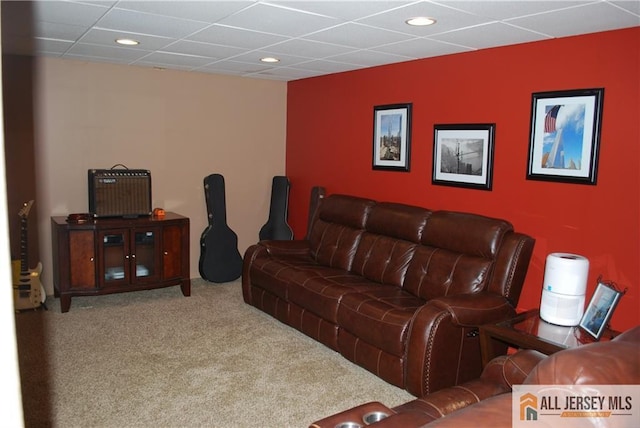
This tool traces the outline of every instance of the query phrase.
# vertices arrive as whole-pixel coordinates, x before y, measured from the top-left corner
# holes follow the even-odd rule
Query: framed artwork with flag
[[[530,143],[529,147],[527,179],[596,185],[597,170],[604,92],[603,88],[532,93]]]

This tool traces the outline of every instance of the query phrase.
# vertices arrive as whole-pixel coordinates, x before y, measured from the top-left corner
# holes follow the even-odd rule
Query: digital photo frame
[[[578,326],[592,336],[595,340],[599,340],[605,330],[615,308],[620,298],[623,293],[602,282],[599,281],[596,289]]]

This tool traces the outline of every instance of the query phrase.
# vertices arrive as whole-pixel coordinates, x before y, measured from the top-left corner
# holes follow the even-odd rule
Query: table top
[[[155,215],[132,217],[105,217],[95,218],[89,217],[89,220],[77,222],[70,221],[71,214],[68,216],[52,216],[51,219],[52,223],[58,225],[84,226],[91,227],[99,225],[102,226],[111,226],[118,227],[125,223],[129,223],[134,226],[137,223],[158,223],[167,222],[175,220],[189,219],[187,217],[173,212],[167,211],[164,216],[153,216]]]
[[[549,323],[540,318],[538,309],[534,309],[520,314],[513,318],[499,323],[494,326],[500,329],[506,329],[527,336],[531,336],[531,340],[538,340],[559,348],[572,348],[589,343],[594,341],[593,337],[578,327],[568,326],[560,326]],[[615,331],[607,330],[600,340],[603,341],[609,340],[617,335]]]

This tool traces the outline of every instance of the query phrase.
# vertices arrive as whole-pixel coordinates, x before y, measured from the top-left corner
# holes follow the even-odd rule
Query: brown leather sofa
[[[482,370],[477,326],[513,317],[535,242],[530,236],[515,232],[510,222],[468,213],[430,210],[418,207],[335,194],[322,199],[310,224],[307,239],[290,241],[262,241],[248,248],[244,257],[242,288],[245,302],[258,308],[331,348],[390,383],[405,389],[417,397],[478,377]]]
[[[640,385],[640,326],[636,326],[610,341],[593,343],[562,351],[548,356],[532,350],[522,350],[512,355],[497,357],[486,366],[480,378],[464,384],[444,389],[390,409],[380,402],[369,402],[313,423],[309,428],[325,428],[369,426],[377,428],[448,427],[500,428],[512,426],[512,401],[511,390],[514,385]],[[615,427],[616,421],[599,418],[581,418],[584,422],[582,426]],[[372,420],[367,425],[364,420]]]

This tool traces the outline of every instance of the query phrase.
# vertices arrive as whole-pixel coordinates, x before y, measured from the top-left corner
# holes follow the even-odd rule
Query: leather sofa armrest
[[[499,358],[504,358],[505,360],[502,366],[502,374],[505,381],[511,389],[515,385],[519,385],[523,384],[528,375],[531,373],[538,363],[548,357],[537,350],[520,350],[514,354],[504,357],[496,357]]]
[[[262,240],[257,245],[264,248],[269,254],[274,256],[281,255],[285,255],[294,256],[299,255],[308,256],[310,251],[309,241],[305,240]]]
[[[432,305],[451,314],[451,318],[454,325],[465,327],[472,327],[495,322],[506,319],[515,315],[515,310],[508,300],[504,297],[496,294],[485,292],[478,293],[447,296],[431,300],[426,305]]]
[[[458,410],[474,404],[493,396],[511,391],[511,386],[507,383],[503,374],[508,358],[507,356],[499,356],[490,361],[484,369],[480,377],[460,385],[439,390],[393,408],[394,411],[400,414],[406,412],[421,412],[428,418],[434,420]]]
[[[308,240],[263,240],[250,246],[246,250],[243,257],[242,286],[243,299],[248,304],[252,304],[251,267],[257,260],[263,258],[267,259],[271,257],[296,258],[311,258],[311,253]]]
[[[451,414],[433,421],[427,427],[444,427],[457,428],[464,427],[485,428],[508,427],[512,427],[512,394],[508,393],[494,396],[475,404],[469,406]]]
[[[416,311],[409,332],[407,351],[405,388],[414,395],[419,397],[435,391],[478,376],[481,372],[479,341],[474,340],[477,326],[506,319],[515,315],[515,310],[506,298],[492,293],[482,292],[476,294],[454,295],[430,300]],[[457,367],[452,369],[452,364]]]

